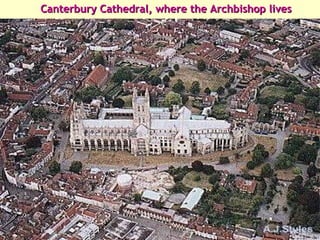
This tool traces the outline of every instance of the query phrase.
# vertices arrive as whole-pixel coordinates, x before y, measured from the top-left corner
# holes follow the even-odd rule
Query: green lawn
[[[212,186],[208,181],[210,176],[200,172],[190,171],[192,172],[187,173],[183,179],[182,182],[184,185],[190,188],[198,187],[206,189],[211,190]],[[196,180],[197,176],[200,176],[200,180],[198,181]]]
[[[268,97],[272,96],[270,97],[282,98],[288,93],[287,88],[280,86],[268,86],[264,88],[263,88],[261,92],[261,97],[263,98]]]
[[[224,86],[228,79],[227,79],[222,76],[218,74],[213,74],[209,71],[205,71],[201,72],[196,69],[184,66],[180,66],[180,70],[175,72],[175,76],[174,77],[170,77],[170,87],[171,87],[176,83],[179,78],[183,81],[186,88],[186,91],[189,91],[193,81],[197,81],[200,83],[201,93],[203,93],[203,90],[207,87],[209,87],[212,91],[216,91],[220,86]]]
[[[229,115],[229,113],[225,110],[227,109],[227,105],[225,104],[215,104],[213,107],[213,117],[214,117],[218,119],[227,119]]]
[[[125,103],[124,107],[127,108],[128,108],[132,107],[132,95],[127,95],[125,96],[121,96],[121,98]]]

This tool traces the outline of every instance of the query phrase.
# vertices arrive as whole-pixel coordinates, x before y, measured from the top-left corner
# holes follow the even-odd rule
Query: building
[[[263,235],[263,240],[289,240],[289,234],[284,233],[280,234],[271,233],[267,232],[266,231]]]
[[[301,19],[300,21],[300,25],[301,27],[305,27],[313,29],[320,29],[320,21],[315,19],[314,20],[312,19]]]
[[[309,125],[295,124],[291,124],[289,128],[290,132],[294,134],[309,136],[320,136],[320,130],[319,126],[315,125]]]
[[[296,122],[304,118],[306,112],[304,106],[300,104],[290,103],[285,103],[282,101],[280,101],[276,103],[271,110],[271,113],[276,117],[281,119],[282,120],[290,122]]]
[[[85,80],[83,82],[84,87],[93,86],[100,88],[105,84],[108,79],[109,73],[109,72],[104,66],[100,65],[96,66],[98,67],[95,67]]]
[[[239,43],[243,38],[243,35],[233,32],[225,30],[221,30],[223,31],[220,31],[220,37],[223,39],[231,40],[230,41]]]
[[[181,208],[186,209],[190,211],[192,211],[195,206],[197,205],[201,198],[204,192],[204,190],[200,188],[193,188],[189,193],[188,195],[183,202],[181,206]]]
[[[237,177],[235,180],[235,186],[242,192],[244,192],[252,194],[255,192],[257,184],[257,181],[255,180],[247,180],[241,177]]]
[[[146,89],[145,96],[138,96],[136,88],[133,93],[132,105],[133,109],[100,108],[97,119],[89,119],[83,104],[74,104],[70,120],[70,142],[73,149],[77,151],[92,150],[109,150],[121,151],[125,150],[129,151],[136,156],[141,155],[159,155],[165,152],[169,152],[176,156],[191,156],[193,152],[207,153],[217,151],[222,151],[226,149],[235,149],[244,145],[248,140],[248,133],[246,127],[236,127],[223,120],[218,120],[211,118],[197,120],[192,118],[191,111],[185,107],[180,108],[176,114],[172,113],[166,108],[150,108],[150,98],[148,89]],[[172,119],[172,115],[177,115],[177,119]]]

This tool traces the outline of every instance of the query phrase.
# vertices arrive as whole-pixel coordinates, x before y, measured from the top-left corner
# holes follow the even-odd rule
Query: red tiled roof
[[[99,87],[107,80],[109,73],[104,66],[100,65],[94,68],[94,69],[87,77],[84,81],[84,85],[96,86]]]
[[[311,126],[305,125],[291,124],[289,128],[291,132],[304,135],[315,135],[320,136],[320,127],[318,126]]]
[[[28,92],[16,92],[12,93],[8,93],[8,99],[14,101],[22,102],[26,102],[32,99],[33,95],[32,93]]]

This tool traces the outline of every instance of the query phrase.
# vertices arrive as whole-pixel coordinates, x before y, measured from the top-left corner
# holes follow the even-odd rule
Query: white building
[[[128,151],[135,155],[147,155],[151,154],[158,155],[168,151],[176,156],[191,156],[194,151],[203,154],[216,151],[222,151],[226,149],[235,149],[244,145],[248,140],[248,133],[246,127],[233,127],[228,121],[212,119],[203,119],[197,120],[192,118],[191,111],[185,107],[181,108],[175,113],[168,114],[169,109],[163,108],[150,108],[149,92],[146,90],[145,96],[138,96],[135,88],[133,94],[132,105],[133,109],[114,109],[101,108],[97,119],[88,119],[90,109],[86,110],[83,104],[74,104],[70,122],[70,139],[71,147],[77,151],[91,150]],[[176,120],[171,118],[177,114]]]
[[[223,39],[231,40],[230,41],[239,43],[242,40],[243,36],[243,35],[233,32],[225,30],[221,30],[223,31],[220,31],[220,37]]]

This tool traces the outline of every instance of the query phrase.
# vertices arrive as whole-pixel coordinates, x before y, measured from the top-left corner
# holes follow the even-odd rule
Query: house
[[[286,121],[291,122],[296,122],[304,118],[305,113],[306,111],[304,106],[300,104],[290,103],[285,103],[282,101],[280,101],[276,103],[271,110],[271,112],[275,117],[280,118],[281,118]]]
[[[186,209],[190,211],[197,205],[201,198],[204,192],[204,190],[200,188],[193,188],[189,193],[183,202],[181,206],[181,208]]]
[[[210,96],[203,96],[202,99],[202,103],[204,107],[209,107],[213,106],[215,102],[217,99],[215,96],[208,95]]]
[[[234,232],[233,235],[233,239],[236,240],[253,240],[255,239],[255,235],[256,231],[252,229],[244,228],[240,227],[236,227]]]
[[[223,30],[221,31],[220,32],[220,36],[222,39],[226,39],[234,42],[239,42],[243,39],[243,35],[233,32],[227,30]]]
[[[252,194],[255,192],[257,185],[257,181],[255,180],[247,180],[241,177],[237,177],[235,180],[235,186],[242,192],[244,192]]]
[[[266,232],[263,235],[263,236],[262,240],[289,240],[289,234],[284,233],[278,234]]]
[[[100,88],[105,84],[108,79],[109,75],[109,70],[103,66],[101,65],[99,65],[93,69],[91,73],[87,76],[83,82],[83,85],[84,87],[93,86]]]
[[[309,125],[295,124],[291,124],[289,128],[290,132],[294,133],[295,134],[310,136],[320,136],[320,127],[316,125]]]

